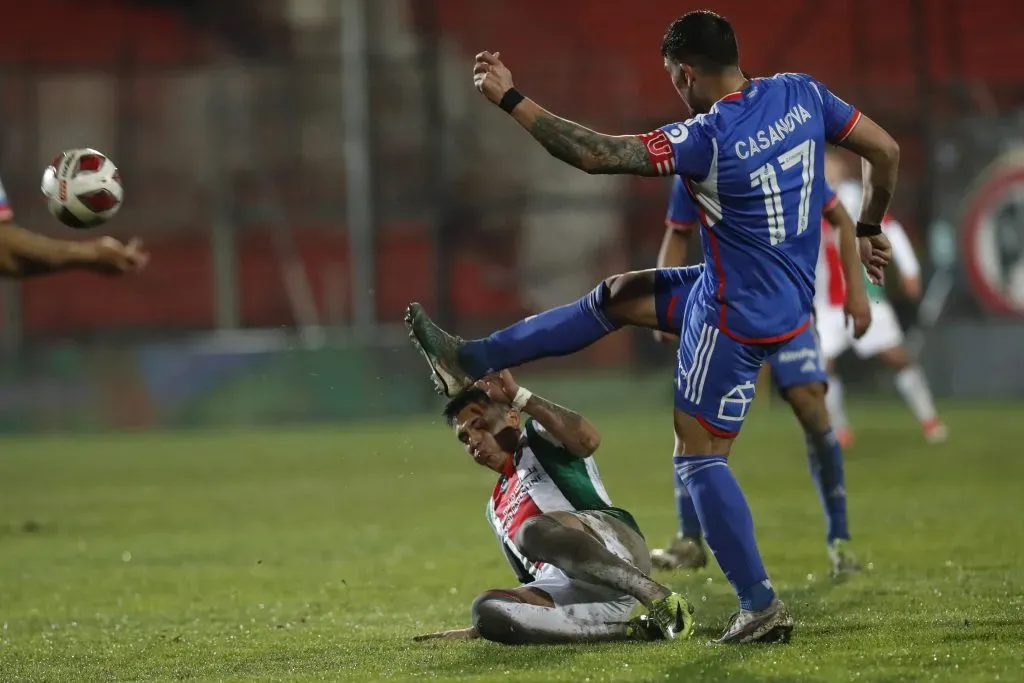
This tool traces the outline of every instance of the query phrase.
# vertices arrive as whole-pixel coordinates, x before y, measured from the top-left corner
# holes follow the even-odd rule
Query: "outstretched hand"
[[[474,86],[490,101],[495,104],[499,103],[506,92],[514,87],[511,71],[500,61],[500,52],[492,53],[485,51],[476,55],[473,72]]]
[[[92,242],[93,258],[95,267],[103,272],[114,274],[135,273],[145,268],[149,259],[149,253],[144,249],[142,241],[135,237],[126,244],[112,237],[102,237]]]

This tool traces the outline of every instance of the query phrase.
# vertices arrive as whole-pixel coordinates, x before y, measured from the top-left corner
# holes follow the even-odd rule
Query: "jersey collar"
[[[718,102],[732,102],[741,100],[752,87],[758,79],[756,78],[751,78],[747,87],[741,91],[735,91],[721,98]]]
[[[501,477],[510,478],[515,474],[517,463],[519,458],[517,453],[506,460],[501,472]]]

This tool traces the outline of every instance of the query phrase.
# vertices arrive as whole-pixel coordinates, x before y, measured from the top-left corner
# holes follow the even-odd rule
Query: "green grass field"
[[[698,635],[690,642],[511,649],[480,641],[413,644],[415,633],[467,625],[469,603],[479,590],[513,583],[483,515],[493,476],[467,460],[440,422],[416,421],[358,427],[229,433],[151,434],[2,440],[0,475],[0,681],[218,680],[715,681],[1024,681],[1024,475],[1022,406],[946,407],[953,441],[927,448],[902,406],[883,404],[854,411],[859,438],[846,463],[856,545],[871,571],[839,587],[827,581],[820,508],[807,474],[801,436],[782,405],[756,412],[734,450],[733,464],[753,506],[762,552],[775,582],[799,621],[790,645],[740,648],[708,647],[734,607],[731,591],[717,568],[695,575],[658,575],[697,602]],[[665,542],[674,531],[668,408],[663,413],[591,415],[606,437],[598,461],[615,502],[633,511],[653,543]]]

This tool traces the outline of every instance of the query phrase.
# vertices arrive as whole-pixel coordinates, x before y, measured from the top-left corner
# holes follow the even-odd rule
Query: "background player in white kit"
[[[583,416],[520,388],[507,370],[469,386],[450,401],[443,414],[472,459],[500,475],[487,505],[487,518],[506,557],[522,584],[518,588],[488,590],[477,597],[471,608],[473,627],[418,636],[414,640],[480,638],[507,644],[541,644],[628,639],[647,640],[690,636],[694,622],[685,600],[650,578],[649,550],[632,515],[612,505],[592,457],[600,442],[600,434]],[[650,614],[630,619],[631,613],[643,603]]]
[[[821,352],[829,370],[829,384],[826,401],[837,437],[844,448],[852,443],[853,434],[845,412],[842,381],[835,373],[835,359],[850,347],[859,358],[876,358],[893,370],[897,389],[919,422],[928,442],[940,442],[947,438],[947,429],[938,417],[930,389],[922,369],[910,360],[904,345],[904,335],[892,306],[887,300],[884,287],[872,283],[865,278],[871,309],[871,324],[863,336],[856,340],[847,324],[843,308],[845,289],[834,233],[827,224],[823,224],[822,248],[816,275],[815,312]],[[903,290],[912,299],[917,300],[921,293],[920,266],[908,237],[900,223],[887,214],[882,226],[892,245],[892,255],[899,271]],[[847,211],[859,211],[862,196],[861,181],[853,177],[844,160],[835,151],[826,153],[826,176]]]

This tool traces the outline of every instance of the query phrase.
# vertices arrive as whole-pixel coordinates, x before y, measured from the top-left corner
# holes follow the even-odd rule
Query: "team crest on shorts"
[[[718,416],[721,420],[738,422],[743,421],[754,398],[756,385],[752,382],[746,382],[732,388],[720,401]]]

